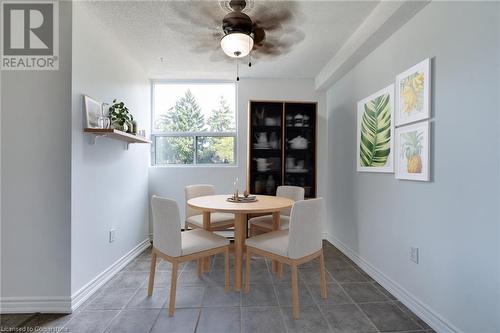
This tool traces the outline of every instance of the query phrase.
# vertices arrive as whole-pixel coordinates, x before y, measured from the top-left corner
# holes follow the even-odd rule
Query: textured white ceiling
[[[83,6],[105,25],[111,33],[145,69],[151,78],[192,79],[212,79],[235,78],[235,61],[224,56],[219,45],[218,37],[214,36],[220,28],[219,23],[226,12],[221,7],[217,0],[211,1],[106,1],[76,2],[77,6]],[[240,65],[240,76],[256,78],[313,78],[341,47],[379,2],[377,1],[261,1],[255,0],[247,14],[254,19],[257,12],[276,13],[282,12],[284,7],[292,10],[295,19],[290,23],[284,24],[285,35],[268,34],[269,39],[280,39],[296,42],[286,53],[275,56],[253,59],[251,69],[245,64]],[[166,61],[160,62],[162,56]]]

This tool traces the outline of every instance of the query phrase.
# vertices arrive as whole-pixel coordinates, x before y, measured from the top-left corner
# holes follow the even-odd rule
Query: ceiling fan
[[[290,52],[292,47],[304,39],[304,33],[295,27],[300,16],[296,2],[288,1],[224,0],[219,0],[219,6],[213,6],[214,2],[210,1],[181,2],[174,8],[178,16],[191,22],[191,39],[196,42],[194,52],[212,52],[211,60],[224,60],[220,55],[224,54],[232,58],[242,58],[251,54],[252,58],[258,58],[273,57]],[[224,53],[220,52],[221,47]]]

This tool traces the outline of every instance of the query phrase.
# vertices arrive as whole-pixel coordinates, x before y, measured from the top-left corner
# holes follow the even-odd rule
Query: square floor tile
[[[209,280],[208,276],[214,272],[213,270],[209,273],[202,274],[201,278],[200,276],[199,278],[196,267],[191,268],[187,267],[186,267],[179,276],[178,283],[178,285],[191,286],[206,286],[209,284]],[[222,283],[223,285],[223,281],[222,279]]]
[[[106,289],[125,289],[138,288],[144,285],[147,281],[148,273],[146,272],[122,271],[110,280],[105,286]]]
[[[213,264],[212,269],[217,270],[224,270],[224,255],[216,255],[213,261]],[[235,269],[234,268],[234,256],[230,255],[229,260],[229,265],[231,270]]]
[[[300,269],[299,272],[299,276],[301,280],[307,284],[319,284],[320,282],[320,274],[319,269]],[[327,283],[329,283],[334,282],[334,281],[330,275],[325,270],[325,278]]]
[[[160,287],[168,287],[169,289],[171,282],[171,271],[159,271],[159,270],[155,272],[154,285],[155,288]],[[142,287],[147,287],[149,282],[149,275],[145,283]],[[179,273],[178,275],[178,282],[179,280]]]
[[[268,284],[266,285],[251,285],[249,293],[242,293],[242,306],[278,306],[278,301],[275,294],[274,288],[272,284]]]
[[[123,270],[124,271],[133,271],[148,272],[150,271],[151,259],[149,258],[136,258],[126,266]],[[157,267],[159,263],[157,260]]]
[[[356,303],[369,302],[388,301],[389,299],[370,283],[345,283],[341,285],[347,293]]]
[[[211,272],[203,274],[202,279],[206,285],[211,286],[224,286],[225,280],[225,271],[223,270],[211,270]],[[229,281],[230,285],[233,285],[233,281],[234,281],[233,277],[234,275],[233,274],[234,270],[231,270],[229,276]]]
[[[191,333],[195,332],[196,325],[198,321],[200,310],[199,308],[194,308],[192,309],[176,309],[173,317],[169,317],[168,313],[164,308],[160,313],[150,333]]]
[[[165,303],[167,302],[169,295],[169,288],[153,288],[153,294],[149,297],[147,294],[147,288],[140,288],[132,298],[125,308],[136,308],[149,309],[160,308],[165,307]]]
[[[254,269],[250,268],[250,284],[254,284],[258,285],[263,284],[271,284],[272,280],[271,275],[269,271],[266,266],[266,268]],[[245,269],[243,269],[243,279],[244,279],[246,275]]]
[[[176,308],[193,307],[200,307],[202,304],[203,296],[205,291],[205,287],[189,286],[178,286],[176,293]],[[165,306],[168,307],[169,302],[168,299]]]
[[[292,306],[292,294],[291,285],[280,284],[282,285],[275,285],[275,289],[278,297],[279,305],[287,307],[288,306]],[[300,305],[315,305],[313,298],[309,292],[305,284],[300,282],[298,287],[299,291],[299,301]]]
[[[241,302],[241,296],[239,292],[234,292],[231,288],[226,294],[224,288],[224,287],[217,286],[214,286],[206,288],[202,304],[202,306],[211,306],[228,307],[240,306]]]
[[[359,305],[361,308],[380,331],[384,332],[389,331],[397,331],[418,330],[423,328],[416,323],[396,305],[392,303],[367,303]]]
[[[112,322],[105,332],[110,333],[114,332],[119,333],[128,333],[149,332],[156,320],[160,312],[160,309],[128,309],[122,311]]]
[[[136,293],[137,289],[107,289],[98,294],[85,308],[85,310],[112,309],[118,310],[124,308],[128,303],[134,294]]]
[[[300,315],[299,319],[293,319],[292,307],[281,307],[282,312],[285,318],[284,320],[287,332],[291,333],[295,332],[298,333],[302,333],[309,332],[313,333],[330,332],[328,324],[323,316],[317,306],[300,306]]]
[[[379,290],[382,293],[389,299],[394,300],[396,300],[396,297],[395,297],[388,291],[386,289],[376,282],[372,282],[373,286]]]
[[[367,282],[368,280],[360,273],[355,269],[351,267],[346,267],[348,268],[326,269],[337,282]]]
[[[334,332],[344,333],[365,332],[377,332],[376,328],[356,306],[355,304],[343,304],[341,305],[322,305],[321,310],[332,328]]]
[[[211,307],[213,308],[202,308],[196,331],[198,333],[210,333],[227,332],[236,333],[241,331],[241,322],[240,307],[230,308],[224,308],[222,312],[220,308]]]
[[[323,304],[343,304],[352,303],[351,299],[337,283],[329,283],[326,285],[327,289],[327,298],[325,299],[321,298],[321,293],[320,284],[316,284],[308,285],[309,290],[313,297],[313,298],[318,305]]]
[[[61,332],[82,333],[90,333],[103,332],[108,326],[114,318],[120,311],[114,310],[92,310],[90,311],[83,311],[79,313],[66,324]]]
[[[279,307],[247,307],[242,310],[243,332],[246,333],[284,333],[285,331],[284,321],[283,321],[281,312]]]
[[[394,302],[395,306],[396,305],[412,319],[424,329],[427,330],[431,330],[432,328],[426,323],[416,315],[408,308],[402,303],[399,301]]]

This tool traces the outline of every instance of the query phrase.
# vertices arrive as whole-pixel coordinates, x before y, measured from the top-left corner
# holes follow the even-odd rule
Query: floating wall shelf
[[[128,133],[114,129],[87,128],[85,128],[83,132],[89,133],[93,135],[93,144],[95,144],[96,138],[102,136],[111,138],[117,140],[124,141],[126,144],[126,149],[128,149],[129,144],[134,143],[141,143],[148,144],[152,142],[144,137]]]

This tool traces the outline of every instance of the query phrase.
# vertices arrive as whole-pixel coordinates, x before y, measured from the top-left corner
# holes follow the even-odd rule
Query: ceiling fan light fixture
[[[240,58],[244,57],[248,55],[252,49],[254,44],[253,38],[249,34],[238,32],[234,32],[225,35],[221,40],[221,47],[225,54],[231,57],[236,58]]]

